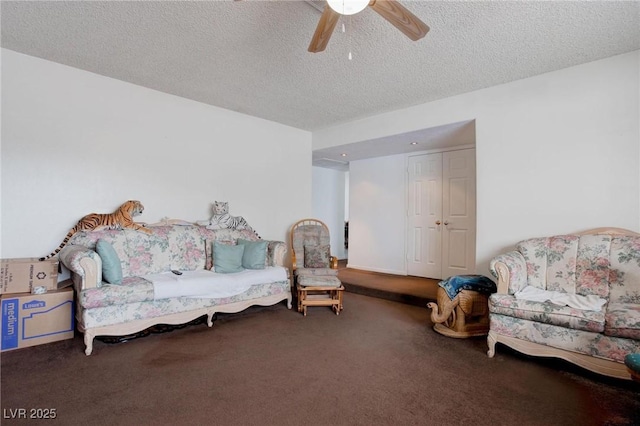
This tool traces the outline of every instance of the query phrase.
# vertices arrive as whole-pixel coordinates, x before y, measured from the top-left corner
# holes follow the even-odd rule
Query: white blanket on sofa
[[[182,275],[176,275],[171,272],[149,275],[142,277],[153,283],[155,300],[177,297],[218,298],[230,297],[245,292],[253,285],[287,280],[287,273],[284,267],[277,266],[258,270],[251,270],[247,269],[241,272],[228,274],[217,273],[207,270],[183,271]]]
[[[600,311],[607,302],[607,300],[594,295],[583,296],[585,295],[570,294],[565,292],[551,291],[545,290],[532,286],[527,286],[523,289],[515,294],[516,299],[520,299],[539,302],[544,302],[548,301],[556,305],[567,306],[582,310],[587,310]]]

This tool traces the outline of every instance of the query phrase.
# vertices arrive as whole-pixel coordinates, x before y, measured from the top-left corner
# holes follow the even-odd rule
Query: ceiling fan
[[[341,15],[351,15],[359,12],[363,10],[368,6],[397,28],[412,40],[416,41],[424,37],[430,28],[412,13],[395,0],[327,0],[327,4],[325,7],[308,49],[309,52],[317,53],[325,50],[334,29]]]

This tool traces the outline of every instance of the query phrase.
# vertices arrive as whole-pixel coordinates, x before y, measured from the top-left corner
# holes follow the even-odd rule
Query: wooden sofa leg
[[[84,334],[85,352],[86,356],[87,356],[91,355],[93,347],[93,343],[94,335],[86,330],[85,329]]]
[[[208,327],[212,327],[213,325],[213,321],[215,314],[215,312],[212,312],[207,314],[207,323]]]
[[[487,338],[488,349],[487,354],[489,358],[493,358],[495,354],[495,346],[497,342],[496,338],[493,334],[493,332],[489,331]]]

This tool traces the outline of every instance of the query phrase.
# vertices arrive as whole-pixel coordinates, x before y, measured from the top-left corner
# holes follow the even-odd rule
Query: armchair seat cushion
[[[331,276],[303,276],[299,277],[298,284],[301,287],[333,287],[338,288],[342,286],[341,281],[337,277]]]
[[[295,270],[295,274],[297,277],[310,276],[334,276],[334,277],[338,275],[338,270],[329,268],[299,268]]]
[[[501,294],[492,294],[489,299],[489,311],[493,313],[562,327],[593,332],[603,332],[605,328],[605,313],[602,311],[594,311],[582,310],[566,306],[562,306],[547,302],[537,302],[520,299],[516,299],[513,295]]]
[[[640,340],[640,304],[620,303],[611,303],[608,308],[605,318],[606,318],[606,323],[604,333],[609,336],[629,338],[633,339]]]

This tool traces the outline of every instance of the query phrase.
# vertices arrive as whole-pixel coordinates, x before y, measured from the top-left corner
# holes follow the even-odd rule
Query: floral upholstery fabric
[[[556,236],[548,239],[546,250],[541,250],[537,254],[541,256],[546,251],[546,279],[545,290],[558,291],[569,293],[575,293],[576,289],[576,264],[575,260],[578,254],[579,238],[576,236]]]
[[[185,270],[193,270],[204,269],[207,261],[206,242],[218,240],[232,243],[239,238],[250,240],[259,240],[257,234],[251,230],[237,230],[231,229],[211,230],[195,225],[168,225],[164,226],[150,226],[151,234],[134,230],[101,230],[75,233],[70,242],[61,253],[61,261],[73,272],[83,277],[84,271],[80,264],[80,260],[85,257],[100,258],[95,251],[96,242],[101,238],[112,244],[121,261],[124,279],[122,285],[113,285],[100,282],[96,288],[78,289],[78,307],[89,309],[153,301],[154,297],[153,284],[139,277],[150,274],[166,272],[172,269]],[[277,241],[268,241],[269,254],[267,262],[271,262],[271,266],[276,266],[276,261],[284,258],[285,244]]]
[[[602,311],[589,311],[577,309],[566,306],[562,306],[547,302],[543,303],[525,300],[517,299],[513,296],[500,294],[492,294],[489,299],[489,312],[494,313],[573,329],[597,332],[602,332],[605,327],[605,313]]]
[[[636,237],[623,236],[614,238],[611,243],[610,264],[610,301],[613,303],[631,303],[640,304],[640,238]]]
[[[526,273],[527,285],[543,289],[546,289],[546,284],[545,280],[546,276],[547,256],[547,238],[536,238],[527,240],[520,243],[516,247],[518,252],[520,252],[524,258],[526,263]]]
[[[309,276],[338,276],[338,270],[329,268],[302,268],[300,269],[296,269],[294,273],[296,277]]]
[[[120,259],[124,278],[130,276],[129,269],[129,257],[127,251],[128,244],[123,232],[118,230],[102,230],[87,232],[83,231],[75,234],[70,241],[65,249],[69,250],[78,246],[93,251],[89,257],[99,256],[95,252],[96,244],[99,239],[103,239],[111,244]],[[63,259],[61,251],[61,259],[66,266],[73,271],[76,272],[73,268],[74,265],[67,262]],[[78,265],[80,259],[77,257]]]
[[[140,277],[128,277],[123,279],[122,285],[114,285],[105,283],[99,288],[91,288],[83,290],[79,293],[78,304],[84,308],[94,308],[115,305],[128,304],[128,303],[154,300],[154,289],[152,283]]]
[[[519,243],[516,251],[495,257],[491,262],[491,271],[497,278],[497,273],[494,266],[496,262],[502,261],[509,267],[511,278],[509,293],[512,294],[522,289],[523,280],[526,275],[526,284],[546,290],[559,291],[582,295],[595,295],[606,299],[612,291],[612,302],[640,303],[640,237],[600,235],[566,235],[553,237],[526,240]],[[526,274],[522,274],[519,256],[524,259],[526,266]]]
[[[607,235],[565,235],[559,236],[526,240],[517,244],[517,249],[523,256],[526,262],[527,272],[527,284],[541,289],[555,291],[563,291],[568,293],[584,295],[594,295],[607,298],[609,290],[609,253],[611,245],[611,236]]]
[[[171,269],[186,271],[201,270],[205,268],[206,258],[205,246],[206,240],[203,239],[201,234],[196,227],[189,226],[182,229],[174,227],[168,232],[168,242],[171,249],[170,255]]]
[[[59,253],[60,261],[73,272],[84,278],[85,272],[83,268],[81,267],[80,262],[83,258],[88,257],[97,261],[99,259],[99,255],[93,250],[80,246],[73,245],[65,247],[66,248]],[[98,271],[98,280],[100,284],[102,282],[101,271]]]
[[[240,230],[228,228],[223,229],[215,230],[208,229],[204,227],[197,227],[200,233],[205,237],[213,240],[224,241],[228,242],[231,241],[235,241],[239,238],[251,241],[255,241],[260,239],[254,231],[249,229],[244,229]]]
[[[157,227],[151,235],[141,232],[127,229],[123,231],[127,242],[127,255],[129,259],[129,267],[128,276],[141,276],[171,271],[171,254],[168,237],[170,227]]]
[[[95,246],[98,239],[104,239],[112,244],[121,261],[124,277],[133,277],[165,272],[175,269],[182,270],[194,270],[203,269],[212,262],[211,252],[206,245],[215,241],[234,243],[238,238],[253,241],[260,240],[255,231],[248,229],[239,230],[231,229],[210,230],[203,226],[193,225],[168,225],[166,226],[151,226],[146,229],[152,230],[152,234],[134,230],[102,230],[76,233],[69,243],[66,251],[72,250],[71,246],[76,246],[95,251]],[[282,265],[286,246],[280,241],[268,241],[267,266]],[[82,274],[82,269],[78,266],[81,253],[77,252],[66,260],[61,257],[62,262],[73,271]],[[98,256],[94,252],[90,256]],[[83,250],[84,255],[90,254]]]
[[[296,256],[296,268],[304,268],[304,245],[315,246],[330,245],[330,236],[328,230],[322,226],[309,224],[310,225],[303,225],[299,226],[293,231],[292,240],[292,249]]]
[[[266,267],[273,266],[284,265],[284,259],[286,252],[286,247],[284,243],[277,241],[269,241],[268,244],[266,263]]]
[[[640,352],[640,341],[631,339],[609,336],[602,333],[597,333],[552,325],[530,320],[492,313],[490,317],[490,329],[499,334],[561,349],[619,362],[623,362],[625,354]]]
[[[614,303],[610,303],[606,315],[606,324],[604,333],[611,336],[624,337],[640,340],[640,304]]]
[[[101,230],[76,233],[60,253],[60,259],[72,272],[77,296],[76,303],[76,317],[79,329],[88,334],[91,329],[128,323],[137,320],[146,320],[143,324],[162,323],[165,316],[193,311],[193,316],[203,313],[225,312],[225,305],[242,302],[240,307],[252,304],[274,303],[287,299],[290,306],[291,296],[291,284],[289,280],[253,285],[246,292],[230,297],[221,299],[180,297],[156,300],[153,284],[141,276],[177,269],[182,270],[200,270],[212,263],[211,250],[206,249],[215,241],[234,243],[240,238],[251,241],[261,240],[253,230],[248,229],[240,230],[230,229],[210,230],[203,226],[182,223],[146,227],[151,233],[127,229],[123,230]],[[124,277],[121,285],[103,284],[101,271],[92,271],[102,263],[94,248],[99,238],[111,243],[120,259]],[[267,241],[267,258],[265,262],[268,266],[283,266],[286,247],[282,241]],[[85,259],[93,260],[88,263],[86,272],[83,266]],[[238,306],[228,308],[235,312]]]
[[[496,264],[500,262],[505,264],[507,266],[509,273],[509,286],[508,290],[509,294],[513,294],[521,290],[527,286],[527,274],[526,269],[527,267],[523,255],[519,252],[513,251],[508,253],[499,255],[493,258],[490,263],[490,270],[494,277],[498,278],[498,274],[496,268]]]
[[[308,275],[299,277],[298,285],[302,287],[316,286],[335,287],[339,287],[342,285],[340,280],[334,276],[318,276]]]
[[[599,234],[582,235],[565,235],[525,240],[516,245],[516,251],[498,256],[491,261],[491,271],[497,277],[496,263],[501,262],[507,266],[510,280],[508,294],[493,294],[489,300],[491,332],[549,346],[621,362],[626,354],[640,351],[640,237],[634,236]],[[589,311],[554,305],[549,302],[542,303],[516,299],[513,294],[522,289],[524,283],[545,290],[557,291],[586,296],[594,295],[608,300],[601,311]]]
[[[323,245],[319,246],[313,245],[304,245],[304,268],[329,268],[330,262],[330,249],[329,245]]]
[[[582,235],[580,239],[578,254],[576,261],[576,288],[575,293],[582,295],[595,295],[604,298],[608,298],[609,294],[609,272],[610,270],[609,257],[611,242],[611,236],[607,235]]]
[[[255,285],[245,292],[228,298],[218,299],[190,298],[186,297],[140,301],[123,304],[104,306],[88,309],[81,306],[78,309],[81,321],[85,328],[91,328],[124,323],[135,320],[160,317],[171,314],[185,312],[192,310],[217,306],[274,295],[281,295],[283,300],[290,297],[290,284],[288,280],[274,283]]]

